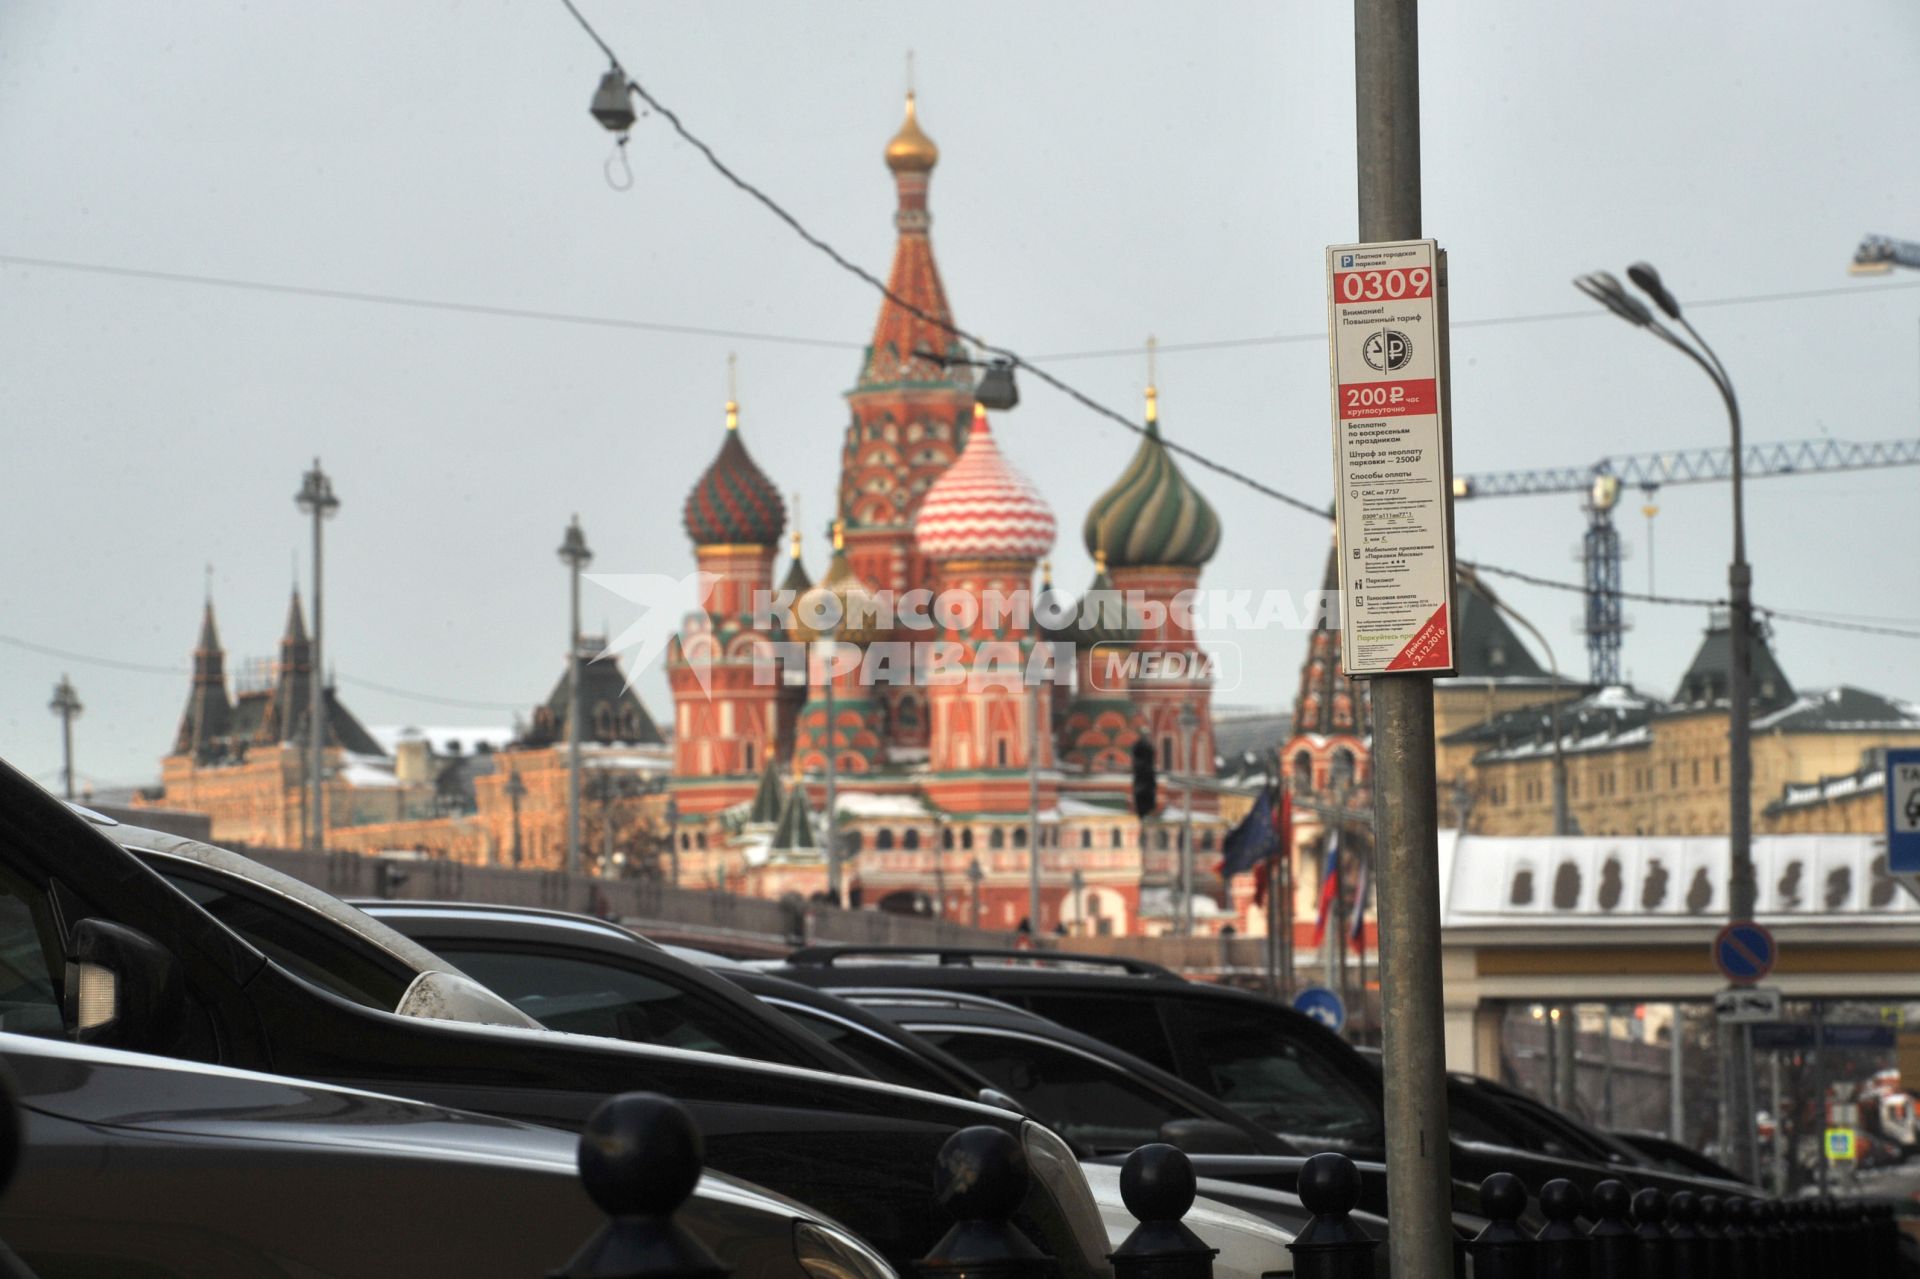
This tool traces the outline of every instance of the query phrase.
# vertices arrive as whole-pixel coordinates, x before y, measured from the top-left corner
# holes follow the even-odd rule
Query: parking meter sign
[[[1920,873],[1920,749],[1890,749],[1886,752],[1888,871],[1895,875]]]

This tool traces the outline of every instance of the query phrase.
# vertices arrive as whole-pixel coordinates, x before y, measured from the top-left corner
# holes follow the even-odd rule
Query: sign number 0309
[[[1372,269],[1337,273],[1337,286],[1341,300],[1348,302],[1372,301],[1408,298],[1424,298],[1432,296],[1432,274],[1427,268],[1418,267],[1409,269]]]

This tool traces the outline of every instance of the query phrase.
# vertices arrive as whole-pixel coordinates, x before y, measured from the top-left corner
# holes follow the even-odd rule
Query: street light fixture
[[[523,853],[521,807],[528,788],[515,768],[509,774],[505,787],[505,793],[510,802],[512,817],[511,863],[516,869],[522,865]]]
[[[1178,718],[1182,734],[1182,759],[1187,775],[1183,792],[1183,819],[1178,870],[1180,899],[1177,920],[1179,935],[1192,935],[1194,921],[1193,908],[1193,821],[1194,777],[1197,770],[1195,731],[1200,721],[1191,704],[1181,705]]]
[[[630,130],[636,119],[627,78],[623,70],[616,64],[603,74],[591,101],[590,112],[599,123],[611,133],[624,134]]]
[[[311,787],[310,818],[308,825],[310,851],[324,851],[326,819],[323,762],[326,729],[323,651],[323,614],[322,527],[325,520],[334,516],[340,504],[317,456],[311,470],[303,475],[303,484],[295,499],[298,508],[312,518],[313,560],[312,596],[313,626],[311,639],[308,779]]]
[[[1651,264],[1638,262],[1628,269],[1629,279],[1693,340],[1691,345],[1657,320],[1645,305],[1625,293],[1616,279],[1601,272],[1578,278],[1576,286],[1637,326],[1643,327],[1696,363],[1719,390],[1729,416],[1731,437],[1732,553],[1728,574],[1730,612],[1728,698],[1729,726],[1729,916],[1734,923],[1752,921],[1757,893],[1751,851],[1751,808],[1750,701],[1752,618],[1750,566],[1747,561],[1744,528],[1742,421],[1731,381],[1714,351],[1684,316],[1679,303]],[[1744,1027],[1731,1033],[1737,1049],[1724,1055],[1725,1095],[1732,1101],[1728,1112],[1739,1117],[1733,1137],[1737,1168],[1750,1178],[1757,1174],[1750,1040]]]
[[[563,542],[557,553],[569,569],[571,603],[568,674],[569,695],[568,710],[568,802],[566,872],[571,875],[581,873],[581,765],[580,742],[584,709],[581,670],[580,575],[585,566],[591,563],[592,556],[576,513],[565,532]]]

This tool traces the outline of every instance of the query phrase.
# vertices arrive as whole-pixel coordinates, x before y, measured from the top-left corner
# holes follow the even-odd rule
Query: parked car
[[[906,1086],[977,1099],[1032,1116],[1029,1108],[956,1059],[868,1010],[741,965],[700,956],[712,971],[615,923],[551,910],[451,902],[369,901],[357,903],[372,917],[478,978],[530,1016],[563,1018],[570,1027],[632,1038],[662,1024],[709,1045],[758,1043],[775,1059],[805,1064],[828,1052],[847,1069]],[[1216,1274],[1257,1276],[1280,1264],[1281,1249],[1310,1216],[1291,1195],[1250,1193],[1240,1186],[1208,1183],[1197,1216],[1239,1241],[1214,1263]],[[1113,1169],[1084,1167],[1102,1211],[1116,1245],[1136,1224],[1124,1208]],[[1190,1136],[1155,1124],[1132,1142],[1107,1144],[1115,1167],[1142,1142]],[[1241,1271],[1227,1256],[1265,1248],[1259,1265]],[[1234,1147],[1252,1150],[1276,1140],[1254,1128]],[[1169,1119],[1190,1118],[1174,1103],[1163,1103]],[[1069,1136],[1077,1155],[1095,1153]],[[1048,1125],[1065,1136],[1069,1130],[1055,1118]],[[1215,1109],[1201,1098],[1200,1110]]]
[[[0,1029],[33,1028],[37,1033],[408,1096],[452,1108],[577,1130],[599,1102],[612,1093],[649,1088],[682,1101],[705,1132],[709,1166],[812,1205],[864,1237],[900,1270],[926,1253],[946,1226],[930,1205],[930,1172],[943,1141],[959,1128],[983,1123],[1000,1127],[1022,1143],[1037,1174],[1015,1220],[1072,1275],[1101,1274],[1107,1242],[1097,1208],[1072,1153],[1056,1135],[1003,1110],[840,1075],[726,1056],[475,1022],[522,1015],[404,938],[335,900],[208,845],[79,815],[10,767],[0,764],[0,950],[17,959],[0,977]],[[146,863],[168,866],[178,889]],[[468,995],[488,1011],[462,1009]]]
[[[1615,1130],[1608,1135],[1634,1149],[1652,1166],[1735,1182],[1743,1180],[1735,1172],[1696,1150],[1662,1135],[1639,1132]]]
[[[42,1277],[108,1275],[130,1279],[282,1279],[457,1275],[467,1279],[530,1279],[562,1266],[606,1221],[579,1185],[575,1137],[557,1130],[279,1076],[14,1034],[0,1034],[0,1055],[21,1104],[24,1137],[16,1175],[0,1204],[0,1233],[23,1264]],[[848,1230],[787,1199],[709,1171],[676,1218],[738,1275],[815,1279],[823,1273],[860,1279],[893,1279],[894,1270]]]
[[[1384,1100],[1378,1068],[1333,1032],[1277,1001],[1246,991],[1187,981],[1164,967],[1139,960],[1044,951],[849,945],[802,948],[783,962],[761,965],[776,975],[851,997],[870,990],[943,990],[988,997],[1042,1015],[1166,1070],[1303,1150],[1338,1149],[1357,1160],[1384,1161]],[[1528,1148],[1524,1143],[1537,1127],[1484,1104],[1461,1104],[1451,1112],[1451,1170],[1456,1181],[1476,1185],[1493,1172],[1513,1172],[1534,1189],[1561,1176],[1588,1190],[1603,1179],[1618,1178],[1632,1185],[1724,1193],[1727,1184],[1634,1165],[1615,1165],[1571,1149]],[[1235,1156],[1198,1156],[1211,1175],[1228,1175]]]

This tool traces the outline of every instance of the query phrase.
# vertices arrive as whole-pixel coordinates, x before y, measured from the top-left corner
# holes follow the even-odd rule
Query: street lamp
[[[1178,719],[1182,732],[1182,757],[1187,773],[1183,802],[1183,816],[1179,868],[1180,907],[1178,921],[1179,935],[1191,935],[1193,928],[1193,815],[1196,730],[1200,721],[1192,706],[1188,703],[1180,708]]]
[[[84,709],[68,677],[64,673],[49,704],[50,711],[62,720],[62,735],[63,765],[62,770],[64,799],[71,800],[75,799],[74,778],[72,759],[72,721],[80,715]]]
[[[1576,286],[1625,319],[1683,353],[1705,372],[1722,397],[1730,419],[1733,543],[1728,575],[1730,612],[1728,697],[1729,711],[1729,916],[1736,923],[1752,921],[1756,895],[1751,849],[1751,810],[1750,701],[1752,620],[1750,567],[1746,558],[1744,530],[1742,424],[1737,400],[1728,375],[1715,353],[1683,315],[1679,304],[1652,266],[1641,261],[1628,268],[1629,279],[1693,340],[1691,346],[1660,322],[1644,304],[1626,293],[1616,278],[1601,272],[1576,279]],[[1757,1172],[1751,1069],[1751,1045],[1744,1026],[1739,1029],[1737,1050],[1725,1054],[1725,1090],[1731,1113],[1740,1117],[1734,1138],[1737,1168],[1751,1179]]]
[[[510,774],[505,786],[505,793],[509,800],[512,814],[511,864],[516,868],[521,867],[523,855],[521,806],[528,789],[515,768]]]
[[[566,868],[567,874],[579,874],[581,869],[581,771],[580,738],[584,710],[581,671],[580,577],[582,569],[591,562],[592,556],[576,513],[565,532],[563,542],[557,553],[569,570],[571,604],[568,673],[568,802]]]
[[[312,518],[313,560],[312,602],[313,624],[311,641],[308,775],[311,789],[309,832],[310,851],[319,852],[324,850],[326,818],[323,765],[326,730],[323,675],[322,527],[325,520],[334,516],[340,504],[317,456],[312,469],[303,475],[302,487],[296,495],[297,507]]]
[[[976,929],[981,928],[981,915],[982,909],[981,888],[984,877],[984,871],[977,856],[970,860],[966,874],[970,885],[971,895],[971,924]]]

